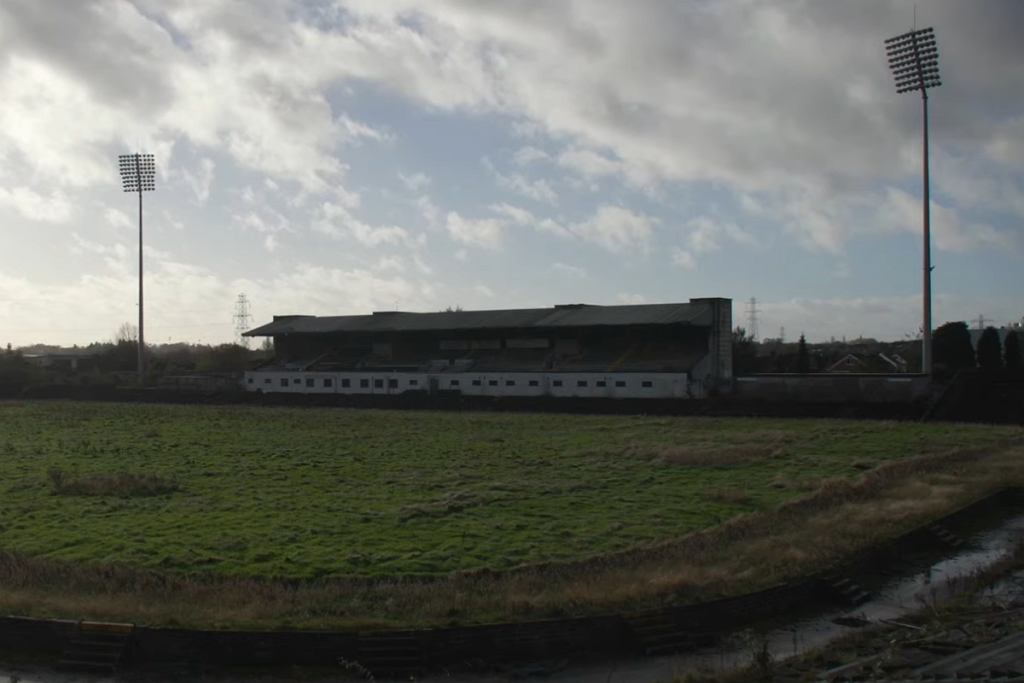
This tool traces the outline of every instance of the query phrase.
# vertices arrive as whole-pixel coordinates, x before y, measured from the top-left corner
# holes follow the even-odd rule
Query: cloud
[[[56,191],[47,198],[24,185],[11,189],[0,187],[0,208],[4,207],[9,208],[31,221],[51,223],[63,223],[69,221],[72,214],[71,205],[65,196]]]
[[[214,177],[215,164],[211,159],[204,157],[199,162],[198,169],[195,173],[191,172],[187,167],[181,167],[180,172],[185,182],[192,191],[197,201],[201,204],[205,204],[209,198],[210,194],[210,190]]]
[[[673,264],[687,270],[694,270],[696,267],[696,261],[693,255],[688,251],[678,248],[674,248],[671,253]]]
[[[585,268],[560,262],[556,262],[552,265],[552,269],[559,273],[566,275],[573,278],[577,278],[581,279],[587,277],[587,272]]]
[[[558,195],[547,181],[542,179],[534,180],[529,179],[523,174],[516,172],[506,175],[499,171],[488,158],[484,157],[482,161],[483,165],[494,177],[498,187],[522,196],[539,203],[558,204]]]
[[[264,239],[263,244],[264,249],[269,253],[275,252],[280,245],[279,241],[274,234],[267,234]]]
[[[653,226],[657,223],[657,219],[624,207],[604,204],[598,207],[594,215],[585,221],[572,226],[569,231],[583,240],[591,242],[609,251],[615,252],[624,249],[646,248],[652,236]]]
[[[452,239],[461,243],[491,249],[497,249],[501,244],[504,221],[494,218],[472,219],[463,218],[458,212],[451,211],[447,215],[446,228]]]
[[[430,185],[431,181],[430,177],[422,172],[418,172],[407,176],[399,171],[398,176],[403,185],[411,192],[415,193],[420,191]]]
[[[104,215],[108,223],[115,228],[129,228],[133,227],[133,221],[123,212],[117,209],[110,207],[106,207],[104,210]]]
[[[514,153],[513,158],[514,162],[521,167],[539,161],[550,159],[550,155],[546,152],[536,147],[530,146],[525,146],[520,148]]]
[[[374,226],[357,219],[343,206],[325,201],[320,207],[318,218],[312,224],[314,230],[337,239],[352,238],[364,246],[373,247],[384,245],[402,245],[408,247],[422,246],[426,238],[425,233],[415,237],[406,229],[396,226]]]
[[[528,225],[534,223],[535,219],[532,213],[524,209],[505,203],[500,203],[489,206],[491,210],[514,224],[523,225]]]

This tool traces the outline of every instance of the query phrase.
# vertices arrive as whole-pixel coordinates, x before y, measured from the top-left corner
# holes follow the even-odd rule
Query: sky
[[[151,152],[157,163],[156,191],[144,195],[146,342],[226,342],[234,339],[237,295],[246,294],[254,327],[277,314],[343,315],[385,310],[500,309],[574,303],[606,304],[683,302],[695,297],[731,297],[735,324],[748,326],[748,299],[757,297],[758,337],[907,339],[919,333],[921,317],[921,101],[918,93],[896,94],[882,41],[915,27],[912,0],[807,1],[610,0],[97,0],[2,0],[0,15],[0,344],[84,344],[113,338],[121,324],[137,320],[138,198],[121,191],[117,155]],[[999,325],[1024,317],[1024,40],[1024,3],[1013,0],[917,2],[916,27],[935,27],[943,83],[930,93],[934,322],[978,319]]]

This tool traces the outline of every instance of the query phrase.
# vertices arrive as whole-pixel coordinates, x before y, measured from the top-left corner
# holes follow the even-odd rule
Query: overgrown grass
[[[535,617],[616,609],[737,592],[820,566],[862,544],[889,535],[1004,483],[1020,481],[1019,450],[1006,449],[1022,438],[1022,429],[874,422],[566,416],[47,403],[0,403],[0,479],[8,489],[0,501],[0,608],[10,611],[168,623],[333,627],[366,624],[418,624]],[[122,471],[145,472],[180,487],[172,496],[53,496],[44,473],[57,467],[77,480]],[[725,454],[721,463],[711,457],[717,443]]]

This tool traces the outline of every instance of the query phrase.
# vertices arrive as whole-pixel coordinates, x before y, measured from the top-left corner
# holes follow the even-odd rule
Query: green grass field
[[[293,578],[442,574],[460,570],[493,569],[597,556],[679,537],[744,513],[774,509],[780,502],[804,495],[826,478],[851,478],[888,460],[1021,440],[1024,431],[1016,428],[883,422],[588,416],[41,402],[0,402],[0,550],[54,560],[121,565],[174,572]],[[169,486],[137,491],[130,482],[147,478]],[[85,487],[96,480],[113,482],[111,486]]]

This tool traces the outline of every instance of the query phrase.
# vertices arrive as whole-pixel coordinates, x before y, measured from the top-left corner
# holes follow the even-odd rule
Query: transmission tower
[[[748,335],[751,340],[756,342],[758,337],[758,316],[757,301],[755,297],[751,297],[748,303],[747,311],[748,323]]]
[[[252,317],[249,310],[249,302],[245,293],[240,293],[236,299],[234,319],[236,336],[236,343],[246,348],[249,348],[249,338],[242,335],[251,327],[251,321]]]

